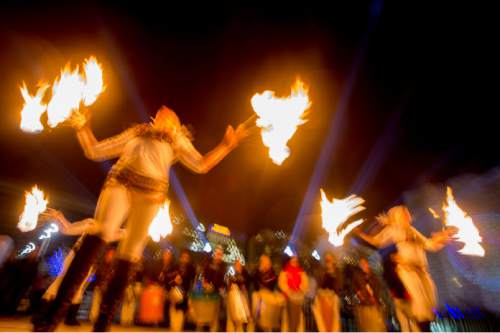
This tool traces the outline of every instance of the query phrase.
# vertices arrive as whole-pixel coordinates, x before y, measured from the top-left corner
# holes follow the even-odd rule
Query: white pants
[[[162,203],[150,195],[129,189],[123,185],[117,184],[118,185],[108,186],[103,189],[98,200],[95,216],[96,223],[101,234],[101,238],[107,242],[113,241],[121,225],[125,222],[126,233],[125,237],[121,240],[118,249],[118,257],[132,262],[136,262],[140,260],[148,237],[148,232],[149,226],[157,213]]]
[[[432,310],[437,305],[436,288],[430,275],[424,268],[420,269],[416,269],[412,266],[398,265],[396,271],[403,284],[410,295],[411,299],[410,303],[411,309],[411,316],[418,321],[430,321],[434,319],[434,314]]]

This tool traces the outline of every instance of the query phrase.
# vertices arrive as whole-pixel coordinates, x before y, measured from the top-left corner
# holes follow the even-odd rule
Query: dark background
[[[232,229],[251,234],[264,227],[292,230],[328,130],[348,86],[352,88],[336,140],[336,148],[329,153],[330,164],[321,184],[330,196],[344,197],[360,178],[360,193],[367,201],[368,209],[364,216],[369,217],[397,202],[403,192],[426,182],[439,182],[466,173],[483,173],[498,164],[498,126],[495,119],[497,101],[493,99],[495,82],[491,49],[497,41],[490,16],[491,9],[469,4],[422,2],[343,1],[324,4],[311,2],[241,5],[156,3],[148,1],[97,3],[6,1],[0,9],[0,111],[0,151],[2,155],[0,185],[1,233],[13,234],[23,203],[23,192],[36,183],[49,193],[52,207],[59,208],[74,219],[91,215],[108,167],[85,159],[72,131],[65,127],[35,135],[20,132],[18,124],[23,101],[18,87],[24,79],[32,93],[39,80],[53,80],[67,61],[77,64],[93,53],[103,64],[107,89],[93,106],[93,127],[99,139],[114,135],[133,123],[146,121],[163,103],[176,110],[182,121],[195,129],[195,147],[205,153],[219,142],[228,123],[236,124],[251,115],[250,97],[265,89],[275,90],[279,95],[288,94],[290,86],[298,75],[309,85],[312,102],[308,123],[300,127],[289,144],[293,154],[280,166],[273,165],[258,137],[250,139],[207,175],[194,175],[180,165],[175,170],[199,220],[226,225]],[[318,197],[306,211],[309,234],[317,234],[320,230]],[[182,209],[171,188],[175,211]],[[358,70],[351,86],[348,80],[355,66]]]

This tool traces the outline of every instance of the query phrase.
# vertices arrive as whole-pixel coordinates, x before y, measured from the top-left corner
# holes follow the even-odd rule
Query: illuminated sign
[[[226,227],[221,225],[215,224],[213,224],[210,230],[213,232],[224,235],[225,236],[229,237],[231,233],[230,232],[229,228]]]

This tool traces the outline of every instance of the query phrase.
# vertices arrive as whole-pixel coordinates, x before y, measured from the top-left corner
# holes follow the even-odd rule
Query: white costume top
[[[142,132],[151,128],[147,125],[139,125],[126,130],[120,134],[92,145],[86,145],[84,148],[86,155],[93,160],[101,161],[119,157],[118,161],[113,167],[112,171],[116,172],[125,168],[129,169],[140,175],[160,181],[168,182],[168,171],[171,165],[175,163],[177,158],[189,168],[196,172],[200,172],[202,156],[194,147],[189,139],[180,131],[179,131],[172,143],[165,139],[160,140],[141,135]]]
[[[399,263],[402,264],[417,266],[426,269],[428,266],[425,250],[433,251],[438,250],[438,246],[433,240],[426,237],[413,227],[404,227],[397,225],[388,225],[373,238],[378,247],[384,247],[394,243],[397,246],[399,259]]]
[[[95,161],[102,161],[114,158],[119,158],[109,173],[104,187],[120,184],[128,188],[157,196],[160,201],[164,200],[168,191],[169,168],[178,160],[195,173],[206,173],[217,164],[234,148],[236,144],[224,141],[211,151],[203,156],[195,149],[190,140],[181,129],[175,133],[173,138],[165,132],[157,130],[149,124],[141,124],[128,129],[116,136],[100,141],[96,139],[89,126],[84,126],[77,131],[77,137],[84,151],[86,157]]]

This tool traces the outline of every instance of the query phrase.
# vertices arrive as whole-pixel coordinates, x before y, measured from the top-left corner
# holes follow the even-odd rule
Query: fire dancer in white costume
[[[407,313],[407,320],[412,321],[419,324],[420,329],[429,329],[425,326],[435,317],[432,310],[437,304],[436,289],[432,279],[428,271],[428,264],[425,251],[438,251],[451,241],[451,236],[456,232],[456,228],[449,228],[433,234],[430,238],[425,237],[411,225],[412,219],[409,210],[404,206],[395,206],[389,210],[387,214],[383,214],[377,218],[380,223],[386,226],[376,236],[371,236],[357,230],[357,234],[364,240],[374,246],[382,248],[392,244],[396,244],[397,250],[397,261],[396,272],[410,295],[409,304],[399,304],[409,311],[399,311]],[[409,325],[409,327],[419,327],[416,325]]]
[[[95,219],[99,229],[99,233],[86,236],[62,283],[57,296],[53,303],[44,325],[35,326],[35,330],[54,331],[66,311],[69,303],[94,262],[106,244],[112,240],[114,235],[122,223],[126,222],[127,235],[120,243],[114,273],[103,296],[99,315],[94,326],[94,331],[105,331],[109,330],[113,316],[122,299],[124,290],[128,284],[133,266],[141,257],[148,235],[149,225],[167,197],[169,169],[177,160],[196,173],[206,173],[215,166],[248,135],[242,124],[235,131],[232,126],[228,126],[222,142],[214,149],[203,156],[195,149],[175,112],[162,106],[150,124],[137,125],[110,139],[98,142],[89,126],[88,117],[82,112],[75,113],[72,119],[72,124],[77,130],[77,137],[87,158],[97,162],[120,157],[109,173],[100,195],[95,212]]]

